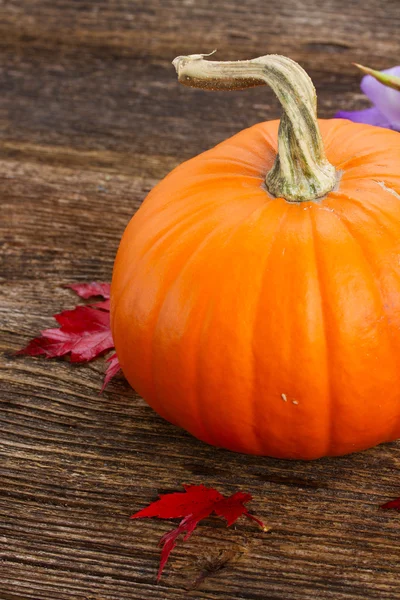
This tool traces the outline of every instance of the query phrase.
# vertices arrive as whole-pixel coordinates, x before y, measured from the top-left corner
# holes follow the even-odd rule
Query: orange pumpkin
[[[163,417],[210,444],[240,452],[287,458],[313,459],[325,455],[343,455],[400,437],[400,135],[396,132],[341,120],[316,120],[315,91],[306,73],[292,60],[272,56],[234,63],[206,61],[202,55],[175,59],[180,82],[205,88],[238,89],[268,82],[281,100],[284,111],[279,132],[277,120],[255,125],[178,167],[153,189],[127,227],[116,258],[112,282],[111,319],[116,350],[125,376],[138,393]]]

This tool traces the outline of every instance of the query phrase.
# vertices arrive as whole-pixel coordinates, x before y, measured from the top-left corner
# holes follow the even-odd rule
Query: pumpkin
[[[115,261],[111,294],[111,323],[116,350],[125,376],[133,387],[159,415],[209,444],[239,452],[291,459],[313,459],[327,455],[343,455],[400,437],[400,135],[393,131],[342,120],[317,120],[315,90],[305,70],[288,58],[270,55],[248,61],[222,62],[206,60],[203,54],[174,59],[180,82],[205,89],[240,89],[269,83],[283,106],[282,120],[257,124],[177,167],[151,191],[126,228]]]

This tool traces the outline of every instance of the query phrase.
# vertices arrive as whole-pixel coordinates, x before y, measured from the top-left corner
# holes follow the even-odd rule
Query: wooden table
[[[329,117],[338,109],[368,106],[359,91],[360,76],[350,62],[361,62],[379,69],[400,63],[400,6],[398,0],[302,0],[240,1],[183,0],[3,0],[0,4],[0,172],[2,240],[1,295],[3,370],[1,399],[0,468],[0,600],[167,600],[193,598],[223,600],[400,599],[400,515],[394,511],[380,511],[379,505],[400,494],[400,443],[388,444],[357,455],[313,462],[291,462],[239,455],[207,446],[159,418],[120,377],[100,396],[103,360],[83,366],[13,355],[37,331],[53,325],[52,314],[75,304],[75,296],[61,286],[73,281],[110,280],[114,257],[123,228],[149,190],[178,163],[208,148],[246,126],[278,116],[279,107],[271,92],[263,88],[228,94],[211,94],[178,86],[171,63],[175,55],[209,51],[217,47],[220,59],[240,59],[268,53],[284,53],[301,62],[316,82],[320,116]],[[205,521],[189,541],[178,545],[159,584],[155,580],[159,556],[157,541],[172,525],[159,520],[130,521],[128,517],[162,493],[179,490],[183,482],[212,485],[227,495],[241,489],[255,496],[249,508],[274,528],[268,535],[242,519],[230,530],[219,519]]]

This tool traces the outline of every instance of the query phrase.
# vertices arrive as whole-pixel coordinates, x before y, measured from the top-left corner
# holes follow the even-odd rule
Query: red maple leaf
[[[396,499],[388,502],[381,506],[382,509],[391,509],[395,510],[400,511],[400,497]]]
[[[105,374],[103,385],[101,389],[102,393],[110,381],[120,370],[120,366],[118,358],[116,353],[115,353],[105,360],[108,364]]]
[[[110,299],[110,284],[103,282],[92,282],[90,283],[81,283],[69,284],[65,286],[75,291],[77,295],[84,299],[88,299],[96,296],[100,296],[106,299]]]
[[[70,354],[71,362],[87,362],[114,348],[110,327],[110,285],[106,283],[93,282],[67,285],[72,289],[82,298],[87,299],[97,296],[101,296],[103,301],[88,305],[78,306],[71,310],[64,311],[53,316],[61,327],[43,330],[40,336],[31,340],[26,347],[20,350],[17,354],[25,354],[33,356],[43,355],[47,358],[59,357]],[[120,369],[117,356],[115,352],[108,360],[109,364],[106,373],[102,391],[111,379]]]
[[[160,563],[157,580],[159,580],[171,552],[176,545],[177,539],[181,533],[184,533],[184,542],[188,539],[200,521],[214,513],[226,519],[228,526],[232,525],[242,515],[256,522],[264,531],[268,531],[269,527],[265,526],[262,521],[250,514],[244,505],[253,498],[249,493],[238,492],[227,498],[216,490],[202,485],[184,485],[185,492],[180,492],[163,495],[156,501],[133,515],[132,519],[147,517],[156,517],[165,519],[176,518],[182,518],[178,527],[162,536],[159,544],[162,548]]]

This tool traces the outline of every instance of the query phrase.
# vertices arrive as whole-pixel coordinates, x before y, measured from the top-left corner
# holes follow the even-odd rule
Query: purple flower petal
[[[374,104],[379,111],[386,117],[392,129],[400,130],[400,92],[384,85],[368,74],[362,80],[361,85],[361,89]],[[400,77],[400,65],[383,71],[381,72]],[[380,125],[385,127],[388,125]]]
[[[338,118],[347,119],[359,123],[363,123],[373,125],[380,127],[391,128],[391,124],[387,117],[382,114],[376,107],[373,107],[362,110],[356,111],[340,111],[335,114],[333,118]]]

